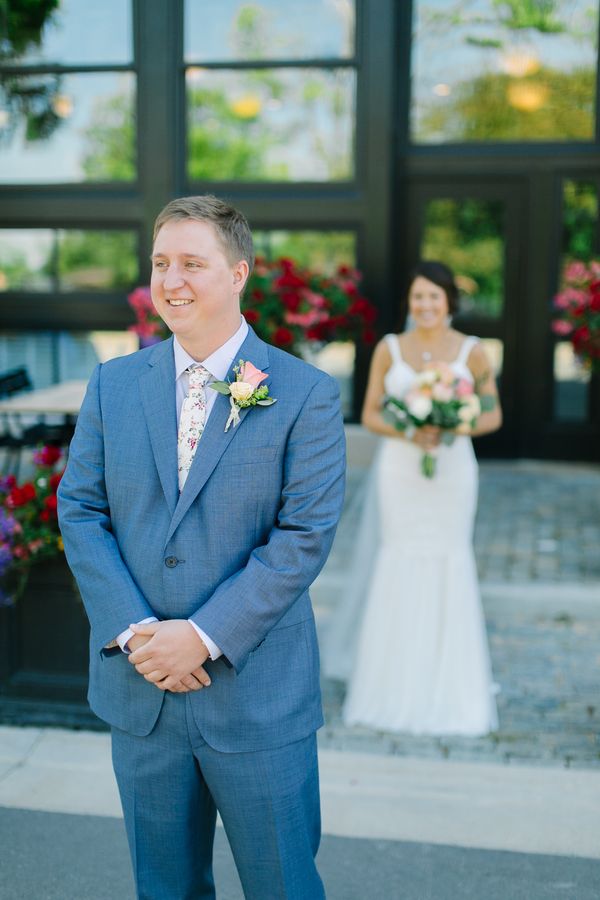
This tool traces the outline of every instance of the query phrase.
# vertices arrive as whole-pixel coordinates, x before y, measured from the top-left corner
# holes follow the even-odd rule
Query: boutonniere
[[[235,382],[215,381],[208,386],[220,393],[229,396],[231,409],[224,431],[228,431],[231,425],[236,426],[240,420],[240,409],[255,406],[269,406],[275,403],[276,399],[269,396],[269,388],[265,385],[260,384],[269,376],[257,369],[251,362],[240,360],[238,365],[234,366]]]

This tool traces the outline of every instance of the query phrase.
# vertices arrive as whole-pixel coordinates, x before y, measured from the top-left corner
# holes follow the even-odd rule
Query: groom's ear
[[[233,282],[236,293],[241,295],[248,279],[250,271],[248,262],[243,259],[237,262],[233,268]]]

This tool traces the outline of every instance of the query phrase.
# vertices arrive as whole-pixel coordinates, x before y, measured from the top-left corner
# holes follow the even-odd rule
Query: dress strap
[[[466,366],[468,358],[472,349],[478,342],[478,338],[474,336],[467,336],[464,340],[461,346],[460,351],[456,360],[456,363]]]
[[[385,335],[385,339],[393,361],[393,363],[402,363],[402,355],[400,350],[399,341],[397,335],[391,333]]]

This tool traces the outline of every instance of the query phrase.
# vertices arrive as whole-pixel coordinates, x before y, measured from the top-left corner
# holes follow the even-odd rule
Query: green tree
[[[91,181],[122,181],[133,180],[136,174],[135,147],[135,122],[130,94],[120,94],[97,102],[92,121],[85,134],[86,145],[82,166],[87,179]]]
[[[487,73],[467,82],[460,82],[443,106],[435,106],[424,112],[419,129],[421,138],[441,135],[448,141],[501,140],[583,140],[592,138],[594,125],[592,101],[595,95],[595,72],[588,67],[567,73],[545,67],[530,76],[518,79],[502,73]]]
[[[59,282],[62,288],[87,290],[128,288],[134,285],[138,277],[137,251],[135,235],[129,232],[117,231],[73,231],[62,232],[59,240],[58,261]]]
[[[9,117],[7,126],[0,130],[0,139],[11,141],[20,120],[25,119],[25,137],[27,141],[41,140],[49,137],[62,121],[53,108],[54,99],[60,91],[61,80],[59,75],[43,75],[27,76],[5,73],[2,78],[1,92]],[[27,51],[42,44],[44,30],[51,21],[59,5],[59,0],[0,0],[0,61],[4,62],[17,60],[26,55]]]

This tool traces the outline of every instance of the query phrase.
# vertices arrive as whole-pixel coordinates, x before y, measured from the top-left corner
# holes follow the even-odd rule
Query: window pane
[[[50,290],[56,284],[53,276],[54,266],[54,233],[48,229],[0,229],[0,291],[15,290]]]
[[[0,54],[3,63],[36,64],[90,65],[95,64],[126,64],[132,60],[132,39],[131,0],[105,0],[101,3],[92,3],[87,0],[60,0],[57,9],[52,10],[49,4],[29,4],[38,6],[35,15],[20,13],[18,7],[8,15],[7,36]]]
[[[317,181],[350,179],[353,173],[353,142],[355,75],[349,70],[292,70],[214,71],[193,67],[187,71],[188,119],[188,172],[191,180],[236,180]]]
[[[502,316],[504,292],[504,211],[502,202],[471,199],[459,200],[446,198],[429,201],[426,206],[424,231],[421,244],[421,258],[443,261],[453,269],[461,290],[460,311],[497,318]]]
[[[575,357],[571,343],[567,341],[556,342],[554,353],[554,421],[585,422],[588,418],[588,397],[590,374]]]
[[[0,290],[46,291],[107,290],[118,288],[128,288],[138,280],[137,236],[135,232],[126,231],[24,229],[0,230]]]
[[[293,231],[266,231],[254,230],[253,237],[257,255],[272,260],[283,257],[292,259],[301,266],[328,275],[334,273],[338,266],[343,265],[354,266],[356,259],[356,241],[355,234],[351,232]]]
[[[134,75],[128,73],[84,73],[75,75],[6,76],[0,91],[0,180],[4,183],[48,183],[132,180],[135,176]]]
[[[43,388],[60,381],[88,379],[96,365],[114,357],[128,354],[138,349],[138,336],[130,332],[0,332],[0,371],[4,372],[16,367],[25,365],[35,389]]]
[[[83,290],[104,290],[131,286],[138,278],[137,244],[135,233],[124,231],[67,230],[59,232],[58,247],[58,264],[59,286],[62,291]]]
[[[260,2],[242,3],[238,0],[185,0],[185,59],[190,62],[226,61],[231,60],[345,58],[353,56],[355,15],[354,0],[303,0],[302,4],[289,0],[264,0]]]
[[[562,237],[563,257],[563,267],[576,259],[587,263],[594,255],[597,247],[598,213],[598,185],[590,182],[571,180],[563,180],[563,233]]]
[[[412,72],[413,91],[411,132],[414,141],[426,143],[474,141],[592,140],[594,136],[598,21],[598,4],[583,0],[547,0],[543,2],[498,2],[494,0],[461,0],[451,3],[446,0],[419,0],[415,3]]]

